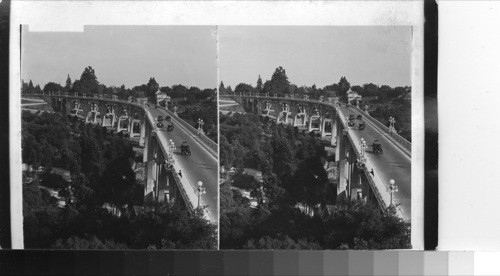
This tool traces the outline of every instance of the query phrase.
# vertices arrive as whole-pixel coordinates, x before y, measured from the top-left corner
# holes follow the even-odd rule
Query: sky
[[[107,86],[119,86],[123,84],[128,88],[147,83],[152,76],[162,86],[171,86],[175,84],[181,84],[189,87],[196,86],[202,88],[217,88],[216,35],[214,26],[85,26],[84,32],[30,32],[28,28],[24,28],[22,33],[21,72],[21,78],[27,82],[31,79],[35,85],[39,84],[42,88],[48,82],[55,82],[64,86],[68,73],[72,80],[79,79],[86,66],[92,66],[99,82]]]
[[[411,86],[411,68],[412,30],[410,26],[392,26],[388,27],[368,26],[223,26],[218,29],[219,33],[220,65],[220,79],[226,87],[230,84],[233,88],[241,82],[255,86],[259,75],[263,81],[269,80],[277,67],[282,66],[285,70],[290,82],[299,86],[311,86],[315,83],[318,88],[338,82],[343,75],[353,85],[362,85],[366,83],[373,83],[378,85],[401,86]]]

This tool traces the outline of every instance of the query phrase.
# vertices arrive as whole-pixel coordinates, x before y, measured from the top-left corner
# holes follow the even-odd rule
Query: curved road
[[[366,126],[364,130],[358,130],[358,120],[354,120],[355,126],[348,129],[354,142],[359,144],[361,137],[367,142],[366,157],[373,165],[374,172],[381,178],[385,186],[389,188],[389,183],[390,179],[394,179],[399,191],[394,194],[394,203],[399,204],[406,216],[411,219],[411,157],[398,147],[395,143],[390,140],[390,135],[379,129],[373,124],[366,120],[365,115],[352,108],[344,107],[336,107],[340,112],[338,113],[345,117],[351,114],[356,115],[361,114]],[[384,154],[374,154],[371,146],[374,139],[378,139],[381,143]],[[372,169],[369,166],[368,170]]]
[[[169,132],[166,129],[169,122],[165,120],[161,123],[165,126],[159,129],[158,134],[163,135],[169,140],[173,140],[177,148],[173,153],[176,157],[176,162],[182,169],[182,177],[187,178],[193,189],[196,190],[198,181],[202,181],[203,185],[206,189],[206,194],[201,196],[201,201],[202,205],[206,206],[208,211],[213,219],[218,223],[218,185],[217,181],[218,163],[217,157],[212,154],[202,145],[192,137],[183,131],[174,123],[174,130]],[[192,154],[191,156],[182,156],[180,153],[180,145],[184,139],[186,140],[190,146]],[[168,114],[164,110],[152,108],[147,109],[150,111],[154,118],[157,118],[159,114],[165,118]]]

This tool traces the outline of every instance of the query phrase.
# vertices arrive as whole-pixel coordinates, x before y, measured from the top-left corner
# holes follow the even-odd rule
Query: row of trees
[[[28,112],[22,112],[22,154],[23,162],[35,168],[43,166],[42,173],[26,171],[23,180],[23,191],[25,242],[27,248],[105,248],[110,249],[133,248],[212,248],[216,247],[215,228],[199,214],[192,216],[185,212],[168,205],[152,206],[143,206],[143,186],[137,181],[133,166],[135,159],[135,153],[125,138],[107,131],[103,127],[86,125],[77,120],[55,113],[32,114]],[[52,173],[52,166],[68,170],[71,178],[67,180],[59,175]],[[51,190],[57,192],[59,199],[50,194]],[[59,206],[61,200],[65,203],[64,207]]]
[[[328,160],[321,142],[313,136],[298,132],[297,128],[275,124],[264,120],[252,114],[221,115],[220,133],[220,155],[221,165],[237,167],[238,174],[221,185],[220,198],[221,209],[220,222],[220,248],[280,249],[369,249],[406,248],[410,247],[409,224],[401,220],[392,212],[381,214],[373,206],[336,200],[336,183],[330,181],[324,167],[324,162]],[[262,171],[262,183],[241,175],[243,168],[253,168]],[[233,187],[245,188],[251,191],[250,195],[258,201],[257,209],[251,209],[249,200]]]
[[[99,82],[94,69],[90,65],[83,70],[80,79],[72,80],[68,74],[64,87],[60,83],[49,82],[41,89],[39,85],[34,86],[31,80],[27,83],[22,80],[21,89],[21,94],[34,94],[43,92],[56,91],[75,93],[85,93],[89,95],[95,94],[112,95],[116,95],[124,99],[130,96],[137,98],[142,97],[147,97],[151,102],[156,102],[156,98],[155,93],[159,90],[166,93],[173,98],[185,98],[190,104],[206,100],[211,97],[215,97],[215,89],[201,89],[197,87],[188,87],[181,85],[177,85],[160,87],[154,77],[150,78],[147,84],[143,84],[130,88],[126,88],[124,84],[119,87],[113,86],[107,86]]]
[[[352,86],[344,76],[337,82],[319,89],[315,84],[309,87],[305,86],[298,87],[297,85],[291,83],[288,78],[285,70],[281,66],[276,68],[270,80],[266,80],[263,84],[260,74],[258,77],[255,87],[249,84],[243,83],[238,84],[234,90],[228,85],[227,89],[222,81],[219,87],[219,92],[222,94],[243,93],[263,93],[276,94],[280,96],[287,94],[296,94],[301,96],[306,94],[313,98],[318,98],[321,96],[328,97],[337,96],[346,101],[346,94],[349,89],[355,91],[360,95],[364,97],[370,96],[374,96],[378,97],[380,101],[384,101],[390,98],[396,98],[404,95],[409,92],[410,87],[398,87],[392,88],[386,85],[379,86],[372,83],[368,83],[361,86],[357,85]]]

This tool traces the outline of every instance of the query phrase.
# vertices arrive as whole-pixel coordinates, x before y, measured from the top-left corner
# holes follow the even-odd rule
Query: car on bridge
[[[191,151],[189,146],[185,140],[181,145],[180,147],[181,151],[181,154],[184,155],[189,155],[189,156],[191,155]]]
[[[380,141],[377,139],[375,139],[372,146],[373,152],[374,153],[383,153],[383,151]]]

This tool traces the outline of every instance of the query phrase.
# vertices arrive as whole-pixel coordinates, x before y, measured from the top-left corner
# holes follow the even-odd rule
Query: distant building
[[[351,102],[356,101],[356,106],[362,100],[362,96],[357,93],[357,92],[350,89],[349,89],[346,94],[347,95],[348,103],[353,103]]]
[[[170,98],[167,94],[163,92],[158,89],[159,90],[155,93],[156,97],[156,101],[157,105],[167,106],[167,104],[170,100]]]

